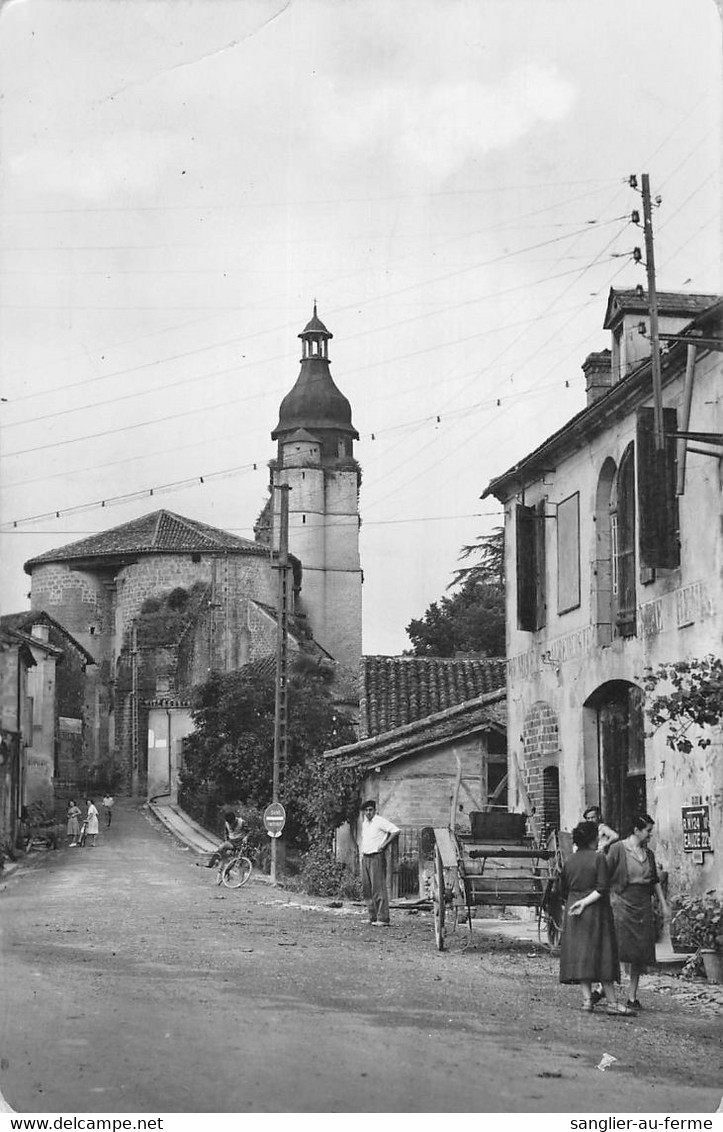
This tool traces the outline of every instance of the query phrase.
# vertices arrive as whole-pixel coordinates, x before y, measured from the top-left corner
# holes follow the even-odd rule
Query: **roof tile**
[[[479,657],[449,658],[367,656],[362,658],[360,738],[370,737],[416,721],[434,713],[448,709],[505,686],[505,663],[504,659]]]
[[[70,544],[46,552],[29,560],[25,565],[26,572],[31,574],[31,568],[39,563],[65,561],[121,555],[194,552],[244,554],[268,554],[267,547],[198,521],[164,510],[160,510]]]

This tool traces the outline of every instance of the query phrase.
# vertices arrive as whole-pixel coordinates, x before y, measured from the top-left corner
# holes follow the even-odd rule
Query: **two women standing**
[[[566,918],[561,947],[560,982],[580,984],[583,994],[583,1011],[592,1012],[595,1002],[592,991],[593,982],[602,982],[608,1014],[634,1015],[641,1008],[637,995],[640,976],[655,959],[655,926],[652,901],[653,891],[658,895],[664,915],[668,914],[653,856],[646,845],[655,822],[647,814],[636,818],[631,836],[610,846],[607,853],[597,852],[598,828],[596,822],[582,821],[572,833],[577,850],[565,863],[562,873],[563,895],[566,899]],[[617,1005],[613,983],[620,981],[620,961],[630,964],[630,980],[627,1004]]]

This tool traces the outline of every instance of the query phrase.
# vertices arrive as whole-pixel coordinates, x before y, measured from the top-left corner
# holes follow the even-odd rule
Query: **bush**
[[[688,950],[707,949],[723,951],[723,903],[714,890],[709,890],[704,896],[696,898],[684,895],[673,897],[670,902],[672,914],[671,935],[674,945]]]
[[[302,866],[299,878],[301,886],[308,894],[317,896],[338,897],[349,899],[361,899],[361,881],[346,864],[336,860],[332,850],[321,846],[315,846],[302,857]]]

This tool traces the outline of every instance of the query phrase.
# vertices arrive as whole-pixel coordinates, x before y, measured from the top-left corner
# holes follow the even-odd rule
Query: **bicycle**
[[[248,847],[245,840],[230,855],[222,859],[218,866],[216,883],[234,889],[243,886],[250,878],[252,871],[252,861],[244,854]]]

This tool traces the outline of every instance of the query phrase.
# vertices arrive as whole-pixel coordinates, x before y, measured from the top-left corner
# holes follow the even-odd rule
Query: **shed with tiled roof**
[[[470,814],[496,807],[507,809],[506,693],[504,687],[466,698],[445,707],[325,753],[326,759],[341,766],[362,771],[361,797],[375,799],[380,813],[402,830],[391,855],[391,888],[395,897],[423,894],[428,877],[429,861],[424,848],[425,831],[434,826],[449,826],[451,801],[459,775],[458,811],[455,816],[455,827],[462,832],[471,828]],[[415,677],[430,684],[446,682],[448,696],[452,672],[458,672],[457,693],[468,682],[499,679],[501,664],[463,671],[459,661],[444,661],[433,658],[395,658],[374,658],[407,662],[406,667],[387,665],[387,673],[404,672],[408,690]],[[337,855],[352,864],[358,851],[359,828],[348,825],[337,833]],[[375,666],[375,677],[382,678],[385,668]],[[427,661],[422,667],[407,663],[416,660]]]
[[[360,683],[360,736],[364,738],[386,732],[473,699],[478,696],[505,688],[505,660],[500,658],[474,657],[447,658],[394,656],[363,656]]]

